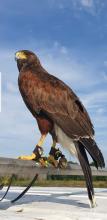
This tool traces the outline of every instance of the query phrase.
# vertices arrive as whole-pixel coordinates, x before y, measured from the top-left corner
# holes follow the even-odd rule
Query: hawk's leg
[[[56,146],[56,142],[57,141],[53,140],[53,143],[50,150],[48,158],[48,162],[52,164],[53,166],[58,167],[58,162],[56,158],[55,157],[55,152],[57,151]]]
[[[67,166],[67,161],[65,157],[62,153],[59,148],[56,147],[56,142],[53,138],[53,143],[49,153],[48,160],[48,162],[52,164],[53,166],[62,168],[66,168]]]
[[[43,150],[41,146],[42,146],[46,137],[46,134],[42,134],[44,135],[41,135],[41,137],[37,145],[36,146],[36,147],[31,155],[23,156],[18,157],[18,159],[27,160],[38,160],[38,156],[40,158],[43,152]]]

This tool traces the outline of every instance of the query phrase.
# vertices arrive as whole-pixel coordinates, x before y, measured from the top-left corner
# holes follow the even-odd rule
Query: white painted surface
[[[97,204],[98,206],[96,208],[92,209],[89,208],[88,199],[86,189],[81,188],[59,187],[32,187],[26,195],[21,199],[13,205],[10,202],[10,200],[16,197],[23,189],[22,187],[12,187],[6,199],[0,203],[0,220],[21,220],[19,219],[26,220],[91,220],[89,219],[96,220],[107,220],[107,189],[95,189],[96,195]],[[0,197],[1,197],[6,189],[5,187],[0,193]]]

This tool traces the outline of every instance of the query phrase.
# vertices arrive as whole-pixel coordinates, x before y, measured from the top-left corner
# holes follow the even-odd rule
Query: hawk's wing
[[[64,83],[60,80],[53,76],[45,73],[45,78],[39,81],[39,86],[35,86],[34,91],[36,101],[39,105],[41,110],[57,124],[68,136],[72,138],[76,138],[90,136],[90,137],[94,135],[94,131],[92,123],[86,110],[83,105],[73,91]]]

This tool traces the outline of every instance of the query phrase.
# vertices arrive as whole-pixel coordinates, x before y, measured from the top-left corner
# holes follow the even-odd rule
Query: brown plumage
[[[17,64],[19,71],[19,77],[18,82],[20,91],[23,99],[26,105],[32,114],[37,120],[38,125],[41,132],[41,134],[47,134],[48,132],[52,135],[53,139],[62,144],[63,146],[66,142],[66,146],[70,152],[74,153],[78,158],[83,169],[84,174],[86,179],[88,194],[91,201],[92,207],[94,203],[93,197],[94,193],[93,188],[91,177],[91,171],[89,167],[88,158],[87,159],[85,148],[89,152],[95,163],[96,167],[100,166],[101,167],[105,166],[103,157],[101,152],[98,147],[93,138],[94,133],[94,129],[89,116],[85,108],[79,99],[72,90],[63,82],[54,76],[49,74],[42,66],[39,60],[35,54],[27,50],[23,50],[16,53]],[[73,146],[69,145],[70,141],[72,142]],[[88,167],[84,171],[84,166]],[[88,181],[92,183],[88,185]],[[63,138],[65,142],[63,142]],[[84,158],[82,161],[82,157]]]

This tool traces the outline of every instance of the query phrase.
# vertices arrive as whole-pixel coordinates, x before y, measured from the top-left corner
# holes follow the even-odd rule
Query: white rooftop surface
[[[95,189],[96,199],[97,203],[97,207],[95,208],[90,208],[89,205],[86,189],[82,188],[60,187],[33,187],[28,191],[26,195],[14,204],[10,204],[10,200],[15,198],[24,188],[22,187],[11,187],[11,188],[6,198],[0,204],[0,220],[21,220],[19,219],[26,220],[91,220],[89,219],[96,220],[107,220],[107,189]],[[6,187],[1,191],[0,189],[0,196],[1,198],[6,189]]]

